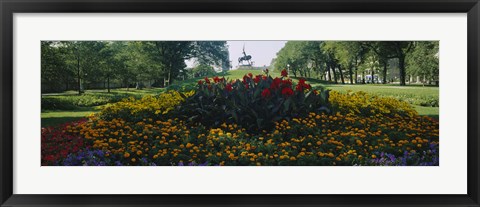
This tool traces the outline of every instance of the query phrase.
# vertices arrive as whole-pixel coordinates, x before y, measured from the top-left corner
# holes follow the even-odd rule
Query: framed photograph
[[[212,206],[364,206],[368,205],[405,206],[479,206],[478,102],[479,84],[479,0],[359,1],[317,1],[263,0],[250,2],[197,0],[173,1],[154,0],[138,2],[127,0],[97,1],[1,1],[1,118],[0,206]]]

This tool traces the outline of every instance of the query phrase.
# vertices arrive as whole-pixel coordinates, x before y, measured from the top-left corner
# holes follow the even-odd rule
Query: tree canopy
[[[294,77],[298,76],[317,78],[343,84],[347,82],[351,84],[358,83],[378,83],[397,82],[401,85],[404,85],[414,77],[421,78],[423,82],[438,83],[438,41],[288,41],[285,46],[277,53],[277,57],[275,61],[275,69],[280,70],[288,68]],[[392,70],[389,64],[392,60],[398,62],[396,70]]]
[[[194,59],[200,64],[213,66],[228,63],[228,49],[225,41],[43,41],[41,45],[42,53],[42,82],[46,87],[48,91],[76,89],[80,94],[85,86],[95,87],[102,84],[109,90],[112,82],[127,88],[133,85],[140,88],[146,81],[157,86],[167,86],[184,75],[186,66],[185,60]]]

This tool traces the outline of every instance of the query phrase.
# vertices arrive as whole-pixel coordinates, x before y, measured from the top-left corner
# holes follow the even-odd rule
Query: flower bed
[[[75,132],[79,132],[75,127],[82,126],[86,119],[75,122],[67,123],[56,128],[52,127],[42,128],[41,137],[41,165],[57,165],[59,160],[66,158],[68,154],[77,152],[81,150],[89,147],[85,142],[84,138]]]
[[[61,130],[63,134],[52,136],[52,130],[42,131],[42,165],[163,165],[186,166],[229,165],[233,166],[260,165],[274,166],[283,165],[313,165],[317,166],[350,165],[438,165],[439,134],[438,121],[432,118],[420,116],[406,103],[388,98],[381,98],[360,92],[343,94],[335,92],[316,91],[302,79],[296,84],[284,76],[283,78],[246,75],[243,80],[229,81],[217,77],[199,82],[197,91],[187,93],[169,92],[156,97],[148,97],[138,100],[126,100],[108,107],[97,116],[90,117],[88,121],[69,125]],[[83,148],[62,152],[47,158],[56,151],[47,149],[44,157],[43,137],[62,137],[81,138]],[[62,146],[65,142],[44,140]]]

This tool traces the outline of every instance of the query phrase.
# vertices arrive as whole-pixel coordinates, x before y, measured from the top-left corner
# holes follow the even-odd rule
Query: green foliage
[[[215,74],[216,73],[213,67],[209,65],[205,64],[200,64],[193,68],[193,72],[195,77],[202,77],[211,76]]]
[[[294,86],[291,79],[283,78],[275,78],[259,75],[255,76],[251,75],[245,75],[242,81],[238,80],[230,81],[216,77],[211,80],[207,78],[199,83],[197,92],[193,96],[189,98],[173,112],[174,116],[188,121],[194,123],[201,123],[205,126],[212,127],[219,126],[224,123],[236,123],[246,128],[250,131],[269,130],[274,126],[274,122],[283,119],[290,119],[295,117],[304,116],[311,112],[328,111],[327,105],[328,95],[328,91],[319,92],[312,89],[310,85],[303,80]]]
[[[68,50],[60,44],[55,42],[47,41],[41,41],[41,77],[42,85],[47,86],[42,91],[58,92],[66,89],[64,85],[66,83],[73,80],[74,73],[71,66],[67,64],[66,60],[70,55]]]
[[[425,81],[439,81],[439,42],[430,41],[428,42],[417,42],[415,48],[411,54],[407,56],[407,71],[409,74],[422,77],[422,79],[425,78]]]
[[[134,97],[130,97],[121,101],[105,106],[99,114],[99,118],[100,117],[105,120],[121,119],[129,121],[140,121],[144,119],[151,118],[160,119],[165,118],[167,113],[172,110],[179,104],[185,100],[183,99],[190,96],[194,93],[193,91],[189,92],[182,93],[175,91],[169,91],[155,96],[149,95],[143,96],[142,98],[136,99]]]
[[[54,96],[43,96],[41,100],[41,107],[42,111],[47,110],[71,110],[75,109],[79,107],[87,107],[104,105],[104,104],[117,102],[129,96],[125,94],[83,94],[81,95]]]
[[[325,57],[321,49],[323,42],[319,41],[288,41],[282,49],[277,53],[277,57],[275,61],[275,70],[280,71],[288,68],[293,75],[295,77],[299,76],[304,77],[311,77],[311,72],[314,71],[318,73],[323,72],[322,69],[321,62],[323,62]]]
[[[192,58],[203,64],[209,65],[220,64],[224,65],[228,63],[228,52],[225,41],[103,41],[42,41],[41,46],[42,54],[42,80],[44,92],[57,92],[74,89],[79,91],[79,85],[86,87],[90,84],[107,83],[105,88],[110,88],[110,82],[122,83],[126,87],[134,83],[146,81],[152,81],[161,86],[165,86],[177,79],[185,78],[181,72],[185,67],[185,60]]]
[[[327,88],[335,91],[344,92],[352,91],[356,92],[359,91],[363,91],[373,95],[392,98],[409,103],[410,104],[419,106],[438,107],[439,105],[439,98],[438,87],[407,86],[400,89],[396,86],[392,86],[376,85],[375,86],[369,85],[358,85],[346,86],[330,85],[326,85]]]

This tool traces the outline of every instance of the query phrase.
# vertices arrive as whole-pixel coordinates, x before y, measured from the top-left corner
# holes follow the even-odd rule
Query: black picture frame
[[[0,61],[1,65],[0,100],[0,135],[0,200],[1,206],[373,206],[480,206],[479,173],[479,109],[480,76],[479,35],[480,5],[478,0],[354,0],[255,0],[232,0],[228,1],[214,0],[88,0],[81,1],[52,0],[0,0],[1,22],[1,40]],[[318,12],[339,13],[459,13],[468,13],[468,113],[468,193],[464,195],[25,195],[13,194],[13,119],[13,109],[15,105],[13,98],[13,13],[112,13],[114,12],[139,13],[163,12],[167,13],[208,12],[237,12],[242,13],[255,12],[277,13],[281,12],[294,13]]]

